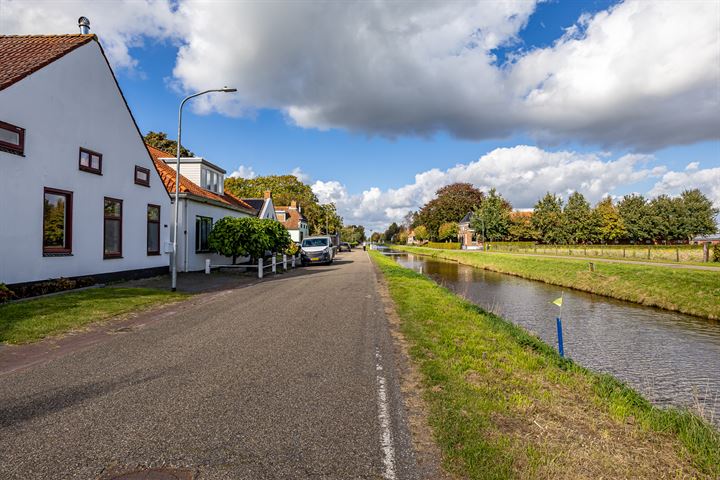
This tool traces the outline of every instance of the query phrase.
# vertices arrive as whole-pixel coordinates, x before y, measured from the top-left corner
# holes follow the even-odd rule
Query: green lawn
[[[160,304],[185,299],[187,294],[140,288],[125,288],[107,287],[90,289],[53,296],[12,303],[0,306],[0,343],[18,344],[32,342],[50,335],[62,333],[95,322]]]
[[[720,433],[689,412],[656,409],[638,394],[609,376],[592,373],[561,357],[550,347],[524,330],[467,302],[418,273],[404,268],[376,252],[369,252],[385,277],[405,337],[422,376],[424,397],[429,405],[429,421],[442,452],[445,468],[454,474],[472,479],[531,478],[596,479],[601,478],[717,478],[720,474]]]
[[[595,262],[595,271],[590,273],[587,260],[544,258],[531,255],[491,253],[431,249],[421,247],[393,246],[394,248],[451,260],[489,270],[516,275],[522,277],[624,300],[713,319],[720,319],[720,272],[691,269],[683,269],[658,266],[600,262]]]

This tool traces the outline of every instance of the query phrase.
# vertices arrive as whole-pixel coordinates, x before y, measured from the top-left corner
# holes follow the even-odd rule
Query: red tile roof
[[[77,48],[97,38],[94,34],[73,34],[71,35],[20,35],[0,36],[0,90],[5,89]]]
[[[281,222],[287,230],[295,230],[299,229],[299,224],[301,220],[305,221],[306,219],[302,214],[296,207],[288,206],[275,206],[276,214],[281,211],[286,213],[286,220]]]
[[[227,192],[222,195],[209,191],[199,186],[181,174],[179,189],[180,193],[185,193],[197,197],[205,198],[237,209],[241,209],[253,214],[257,211],[248,204],[239,198]],[[175,191],[175,182],[176,174],[175,170],[164,162],[161,158],[173,158],[172,154],[166,152],[146,144],[148,150],[167,190],[172,195]]]

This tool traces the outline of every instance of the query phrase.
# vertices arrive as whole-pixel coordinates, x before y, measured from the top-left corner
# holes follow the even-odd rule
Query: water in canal
[[[633,387],[657,405],[687,406],[700,411],[706,419],[720,426],[720,322],[708,320],[581,292],[565,290],[564,294],[563,317],[565,354],[580,364],[595,371],[610,373]],[[550,302],[562,294],[559,287],[429,257],[408,254],[393,256],[398,263],[427,275],[440,284],[480,306],[532,332],[549,344],[557,347],[555,319],[559,309]]]

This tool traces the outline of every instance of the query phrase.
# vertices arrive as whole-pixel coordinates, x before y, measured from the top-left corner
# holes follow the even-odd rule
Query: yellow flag
[[[558,298],[552,302],[554,304],[560,307],[562,307],[563,299],[563,297],[560,297]]]

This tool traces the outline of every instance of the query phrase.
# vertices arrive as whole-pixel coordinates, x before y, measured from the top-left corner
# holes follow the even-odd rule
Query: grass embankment
[[[12,303],[0,306],[0,343],[20,344],[39,340],[50,335],[62,333],[94,322],[108,319],[115,316],[141,310],[159,304],[185,299],[187,294],[142,288],[124,288],[106,287],[66,293],[59,295]]]
[[[601,478],[717,478],[720,474],[720,433],[687,411],[657,409],[638,394],[609,376],[592,373],[561,357],[549,346],[520,328],[471,304],[419,274],[403,267],[376,252],[370,254],[384,275],[400,321],[402,331],[410,346],[410,354],[419,366],[423,379],[424,394],[429,406],[429,420],[443,455],[444,465],[450,472],[475,479],[534,478],[596,479]]]
[[[600,262],[595,263],[595,271],[590,273],[587,260],[545,258],[529,255],[437,250],[422,247],[392,246],[397,249],[454,261],[488,270],[516,275],[521,277],[637,303],[713,319],[720,319],[720,272],[703,270],[674,268],[661,266]]]

